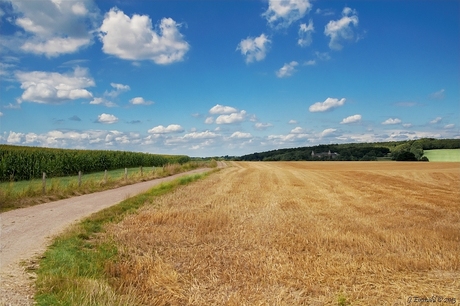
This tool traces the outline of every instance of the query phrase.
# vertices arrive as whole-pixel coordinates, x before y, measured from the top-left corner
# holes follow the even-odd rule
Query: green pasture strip
[[[113,305],[136,305],[136,301],[133,301],[130,297],[118,295],[111,286],[105,272],[105,266],[110,262],[117,259],[117,245],[110,241],[102,241],[98,237],[98,233],[104,232],[104,226],[110,223],[115,223],[119,222],[128,215],[136,213],[139,208],[145,205],[155,205],[154,198],[174,190],[178,187],[206,177],[211,173],[217,170],[205,173],[182,177],[170,182],[161,184],[144,193],[125,200],[114,206],[105,209],[92,215],[76,225],[72,226],[67,232],[57,237],[41,259],[37,274],[36,287],[37,291],[35,298],[37,305],[81,305],[85,306],[94,305],[108,306]]]
[[[42,179],[35,179],[33,180],[28,180],[13,182],[0,182],[0,189],[6,190],[8,187],[14,193],[19,193],[29,188],[42,188]],[[72,176],[61,177],[51,178],[47,178],[47,185],[51,185],[53,182],[57,182],[59,186],[66,187],[72,183],[78,184],[78,174]],[[101,172],[92,173],[88,174],[82,173],[82,183],[90,181],[103,181],[105,172],[103,171]],[[108,170],[107,173],[107,179],[120,179],[124,177],[124,169]],[[135,174],[140,173],[140,167],[136,167],[134,168],[127,168],[128,176]],[[146,174],[153,171],[153,167],[143,167],[143,173]]]
[[[430,162],[460,162],[460,149],[436,149],[434,150],[424,150],[424,155],[428,158]]]

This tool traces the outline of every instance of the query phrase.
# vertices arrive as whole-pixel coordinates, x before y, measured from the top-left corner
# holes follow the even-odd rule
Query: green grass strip
[[[38,180],[0,183],[0,212],[4,212],[10,210],[71,197],[77,195],[81,195],[114,188],[139,182],[168,176],[203,167],[216,168],[218,163],[214,160],[210,161],[193,161],[183,164],[172,164],[154,168],[150,167],[143,168],[142,174],[139,168],[129,168],[127,177],[125,179],[125,169],[120,169],[107,171],[107,178],[104,179],[106,173],[100,172],[89,174],[83,174],[81,185],[79,183],[78,176],[49,178],[46,181],[45,195],[43,189],[42,181]]]
[[[144,193],[125,200],[114,206],[105,209],[92,215],[71,228],[66,232],[55,239],[42,258],[37,273],[36,287],[37,291],[35,297],[37,305],[135,305],[135,301],[125,296],[119,296],[110,285],[105,273],[105,265],[117,256],[117,247],[114,243],[98,241],[97,234],[103,232],[106,224],[119,222],[129,214],[136,213],[139,208],[145,205],[152,204],[154,198],[175,190],[179,186],[187,184],[206,177],[211,173],[217,170],[205,173],[182,177],[170,182],[161,184]]]
[[[425,156],[432,162],[460,162],[460,149],[438,149],[436,150],[424,150],[424,156]]]

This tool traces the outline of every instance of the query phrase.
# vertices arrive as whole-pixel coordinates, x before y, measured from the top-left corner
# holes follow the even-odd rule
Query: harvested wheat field
[[[139,304],[150,305],[338,305],[405,305],[410,297],[436,297],[453,298],[460,303],[460,163],[338,162],[239,162],[203,180],[181,188],[172,193],[154,200],[157,205],[148,207],[109,228],[107,234],[119,247],[119,258],[106,268],[118,293],[135,296]]]

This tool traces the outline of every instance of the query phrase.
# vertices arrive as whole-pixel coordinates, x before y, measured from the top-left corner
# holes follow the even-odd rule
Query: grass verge
[[[38,180],[0,183],[0,212],[21,208],[52,201],[95,192],[111,189],[139,182],[165,177],[203,167],[215,168],[217,165],[215,161],[203,162],[192,161],[184,164],[169,164],[163,167],[149,168],[143,168],[142,173],[140,168],[132,168],[128,169],[128,174],[125,179],[124,169],[108,171],[106,179],[103,172],[94,173],[83,176],[81,186],[78,182],[78,177],[64,177],[48,179],[46,184],[45,193],[43,193],[42,181]]]
[[[40,262],[40,266],[37,272],[36,288],[37,292],[35,298],[38,305],[137,305],[130,295],[121,296],[116,294],[109,284],[109,280],[106,275],[105,268],[117,254],[117,246],[109,241],[101,242],[97,234],[104,231],[104,225],[121,221],[126,215],[135,213],[142,205],[155,205],[154,198],[176,189],[179,186],[184,185],[203,178],[209,175],[211,172],[182,177],[171,182],[161,184],[147,192],[125,200],[119,204],[96,213],[71,228],[57,238],[45,253]]]

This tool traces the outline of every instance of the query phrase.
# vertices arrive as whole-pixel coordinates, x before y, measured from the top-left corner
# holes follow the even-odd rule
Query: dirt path
[[[209,171],[209,169],[198,169],[188,172],[150,181],[139,183],[118,188],[71,198],[26,208],[11,211],[0,214],[0,305],[33,305],[33,288],[34,274],[26,272],[26,267],[33,268],[36,264],[36,258],[45,251],[52,238],[61,232],[71,224],[107,207],[112,206],[130,197],[146,191],[158,184],[176,179],[181,176]],[[219,163],[219,167],[224,166]]]

